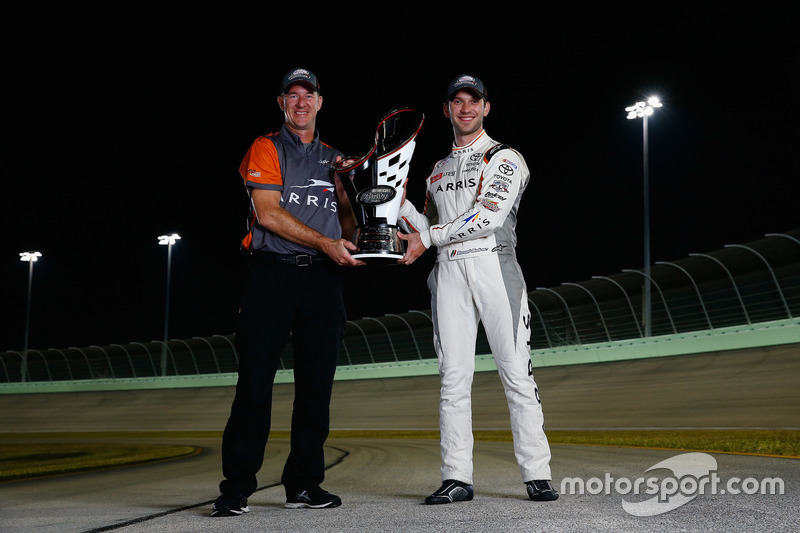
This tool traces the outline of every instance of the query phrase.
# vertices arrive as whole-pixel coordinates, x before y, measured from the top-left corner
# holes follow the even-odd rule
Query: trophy
[[[356,243],[359,249],[350,253],[356,258],[364,261],[368,264],[395,264],[405,254],[405,243],[397,237],[397,220],[409,169],[409,164],[415,148],[415,139],[424,121],[424,115],[408,108],[400,108],[390,112],[379,122],[374,145],[367,155],[359,158],[348,157],[338,162],[335,167],[355,213],[357,224]]]

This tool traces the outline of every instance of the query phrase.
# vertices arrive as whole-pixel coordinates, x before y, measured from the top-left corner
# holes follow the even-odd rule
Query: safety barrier
[[[656,262],[647,274],[639,270],[625,270],[612,276],[596,276],[578,283],[565,283],[557,287],[538,287],[528,293],[532,351],[644,338],[648,329],[653,336],[703,331],[800,317],[800,229],[785,233],[769,234],[751,243],[731,245],[709,253],[697,253],[673,262]],[[55,349],[0,352],[0,383],[75,381],[225,374],[237,371],[238,361],[233,335],[214,335],[207,337]],[[405,313],[347,321],[344,343],[337,359],[340,366],[375,365],[435,358],[430,310],[412,310]],[[644,313],[644,282],[649,282],[654,289],[650,313]],[[290,370],[293,364],[292,345],[289,341],[281,360],[281,370]],[[485,333],[480,328],[476,348],[478,354],[491,353]],[[643,320],[650,316],[649,328]]]

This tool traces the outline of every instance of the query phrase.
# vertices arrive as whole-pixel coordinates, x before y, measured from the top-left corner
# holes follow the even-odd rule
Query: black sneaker
[[[439,489],[425,499],[425,504],[431,505],[436,504],[443,504],[461,501],[472,501],[474,493],[472,485],[455,480],[445,480]]]
[[[295,509],[298,508],[314,508],[312,509],[337,507],[341,505],[342,501],[338,496],[331,494],[317,486],[286,497],[285,508]]]
[[[549,480],[533,480],[525,483],[528,496],[531,500],[538,501],[552,501],[557,500],[559,496],[558,492],[554,489]]]
[[[247,497],[245,497],[240,494],[233,494],[229,493],[220,495],[213,505],[212,508],[212,516],[216,517],[227,516],[237,516],[247,512],[249,512]]]

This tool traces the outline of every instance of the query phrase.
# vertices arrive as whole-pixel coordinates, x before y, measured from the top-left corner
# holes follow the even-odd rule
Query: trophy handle
[[[376,133],[375,150],[380,158],[390,155],[401,149],[407,144],[413,141],[419,132],[424,122],[425,117],[423,113],[419,113],[409,108],[400,108],[391,111],[380,120]]]
[[[351,176],[357,172],[368,169],[370,165],[370,159],[375,150],[375,146],[374,145],[368,154],[362,157],[354,157],[350,156],[346,157],[334,164],[334,168],[337,173]]]

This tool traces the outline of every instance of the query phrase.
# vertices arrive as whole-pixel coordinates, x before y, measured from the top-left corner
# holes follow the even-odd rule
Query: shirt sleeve
[[[254,141],[245,155],[240,165],[239,171],[248,189],[256,188],[260,189],[283,190],[283,183],[278,155],[274,143],[266,137],[262,136]]]

